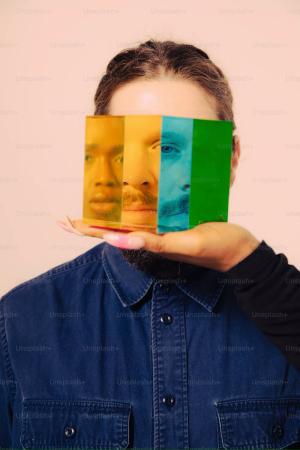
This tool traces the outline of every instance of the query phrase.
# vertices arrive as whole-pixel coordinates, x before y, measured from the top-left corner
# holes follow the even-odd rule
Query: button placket
[[[187,361],[186,348],[185,325],[184,303],[178,297],[165,295],[165,287],[164,283],[157,283],[156,287],[153,291],[151,306],[152,344],[153,367],[154,417],[154,448],[180,448],[185,449],[189,448],[188,425],[187,380]],[[176,429],[175,434],[170,431]]]

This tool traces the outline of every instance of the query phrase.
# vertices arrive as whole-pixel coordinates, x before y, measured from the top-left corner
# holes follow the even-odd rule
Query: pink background
[[[78,255],[97,244],[99,239],[73,235],[60,229],[55,222],[66,214],[74,218],[81,217],[83,170],[84,116],[93,114],[93,97],[99,80],[109,60],[119,51],[150,38],[168,39],[195,44],[204,50],[225,72],[233,89],[235,117],[241,142],[241,157],[236,179],[230,194],[229,221],[247,227],[258,239],[263,239],[278,252],[286,253],[290,263],[300,267],[299,228],[300,221],[299,192],[300,143],[299,138],[300,73],[300,4],[298,0],[264,0],[144,1],[43,0],[11,0],[1,3],[0,19],[1,97],[0,113],[1,123],[1,232],[0,236],[1,294],[14,286]]]

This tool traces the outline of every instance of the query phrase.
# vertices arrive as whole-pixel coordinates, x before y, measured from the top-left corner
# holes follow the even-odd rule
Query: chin
[[[121,222],[125,224],[136,226],[151,226],[155,227],[156,223],[156,219],[157,211],[155,210],[145,210],[143,211],[123,211],[122,214],[122,218]]]

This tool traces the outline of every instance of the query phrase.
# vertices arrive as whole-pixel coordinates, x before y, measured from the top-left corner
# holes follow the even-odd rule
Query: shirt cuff
[[[271,247],[263,240],[253,252],[243,259],[240,262],[224,273],[230,277],[247,277],[254,278],[259,275],[263,273],[265,269],[274,263],[277,259],[277,255]]]

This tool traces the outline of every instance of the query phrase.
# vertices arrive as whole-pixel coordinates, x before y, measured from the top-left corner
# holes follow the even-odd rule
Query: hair
[[[94,98],[95,110],[94,115],[109,114],[109,105],[113,94],[117,88],[129,82],[142,77],[149,79],[159,78],[164,75],[171,74],[183,79],[193,81],[203,88],[216,99],[217,111],[217,115],[220,120],[231,120],[233,123],[233,130],[236,129],[233,112],[233,96],[227,80],[223,72],[209,57],[204,51],[190,44],[178,43],[170,40],[162,41],[151,39],[135,47],[124,49],[113,57],[108,64],[105,73],[102,77],[97,88]]]

